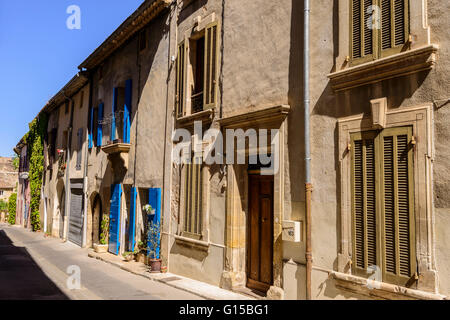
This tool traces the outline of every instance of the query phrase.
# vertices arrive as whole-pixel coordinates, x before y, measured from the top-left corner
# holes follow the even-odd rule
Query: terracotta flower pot
[[[159,273],[161,272],[161,268],[162,260],[160,259],[149,259],[148,265],[150,266],[151,272],[152,273]]]

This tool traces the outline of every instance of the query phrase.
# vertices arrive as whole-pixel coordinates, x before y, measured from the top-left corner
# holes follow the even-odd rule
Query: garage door
[[[83,222],[83,189],[76,189],[72,188],[71,191],[70,208],[69,231],[69,235],[68,237],[70,241],[82,247]]]

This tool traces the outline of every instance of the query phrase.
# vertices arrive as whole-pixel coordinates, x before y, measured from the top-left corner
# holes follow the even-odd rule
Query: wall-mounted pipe
[[[310,90],[310,84],[309,80],[310,74],[310,47],[309,43],[310,29],[310,0],[304,0],[304,72],[303,76],[304,88],[303,92],[304,96],[304,136],[305,158],[305,198],[306,230],[306,248],[305,252],[306,264],[306,299],[311,300],[312,247],[311,242],[311,196],[312,190],[311,175],[310,132],[310,98],[309,94]]]

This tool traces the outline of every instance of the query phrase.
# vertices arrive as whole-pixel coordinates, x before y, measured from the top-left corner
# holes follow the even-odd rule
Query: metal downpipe
[[[310,73],[310,47],[309,43],[310,39],[310,0],[304,0],[304,72],[303,77],[304,91],[303,89],[304,97],[304,136],[305,158],[305,198],[306,232],[306,247],[305,251],[306,265],[306,299],[311,301],[312,248],[311,243],[311,195],[312,191],[311,174],[310,133],[310,85],[309,81]]]

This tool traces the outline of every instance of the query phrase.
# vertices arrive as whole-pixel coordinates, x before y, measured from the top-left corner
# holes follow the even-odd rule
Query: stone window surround
[[[409,0],[409,21],[411,41],[408,46],[408,50],[384,58],[373,60],[350,68],[350,58],[351,54],[350,50],[351,0],[340,1],[339,12],[339,54],[335,59],[335,69],[328,75],[334,90],[338,91],[399,76],[405,75],[434,67],[435,60],[435,56],[438,46],[431,44],[431,39],[430,28],[428,24],[427,11],[427,0]],[[380,72],[380,64],[382,69],[388,69],[388,72]]]
[[[410,33],[412,37],[411,50],[425,46],[430,45],[430,27],[428,26],[427,7],[427,0],[409,0],[409,14],[410,20],[409,24],[410,28]],[[350,26],[351,18],[350,14],[351,10],[351,0],[346,0],[344,1],[340,1],[339,12],[339,55],[336,59],[336,66],[346,66],[347,57],[351,56],[350,51]]]
[[[419,278],[417,282],[417,289],[425,291],[437,293],[437,274],[435,270],[434,233],[434,219],[432,203],[432,165],[434,157],[433,138],[433,123],[432,104],[427,104],[422,106],[407,108],[391,109],[386,112],[386,128],[405,126],[412,126],[416,143],[414,155],[414,187],[416,242],[416,255],[418,263]],[[338,271],[342,273],[351,274],[352,245],[351,224],[350,162],[350,155],[348,148],[351,133],[373,130],[372,119],[365,117],[361,115],[338,119],[341,188],[340,211],[340,243],[340,251],[338,255]]]
[[[203,163],[201,171],[202,177],[202,207],[201,211],[202,219],[202,229],[198,240],[184,235],[185,231],[184,228],[184,224],[186,212],[186,184],[187,164],[181,164],[180,195],[179,218],[177,230],[175,238],[179,243],[188,245],[197,249],[203,250],[208,248],[210,243],[209,226],[209,212],[210,208],[209,193],[209,184],[210,178],[209,167]]]
[[[185,68],[186,72],[184,81],[185,83],[185,91],[184,95],[185,103],[184,107],[186,111],[186,116],[177,119],[182,121],[186,118],[192,117],[196,118],[197,114],[191,114],[191,88],[188,83],[190,78],[192,78],[192,72],[193,74],[192,66],[189,62],[189,47],[190,39],[195,39],[195,36],[205,31],[208,25],[218,22],[218,18],[214,12],[204,17],[200,15],[193,18],[191,23],[190,23],[185,31],[179,30],[178,31],[181,36],[177,41],[177,49],[184,41],[185,45],[185,50],[187,53],[185,59]],[[220,41],[220,35],[217,40]],[[202,117],[202,114],[197,116]]]

